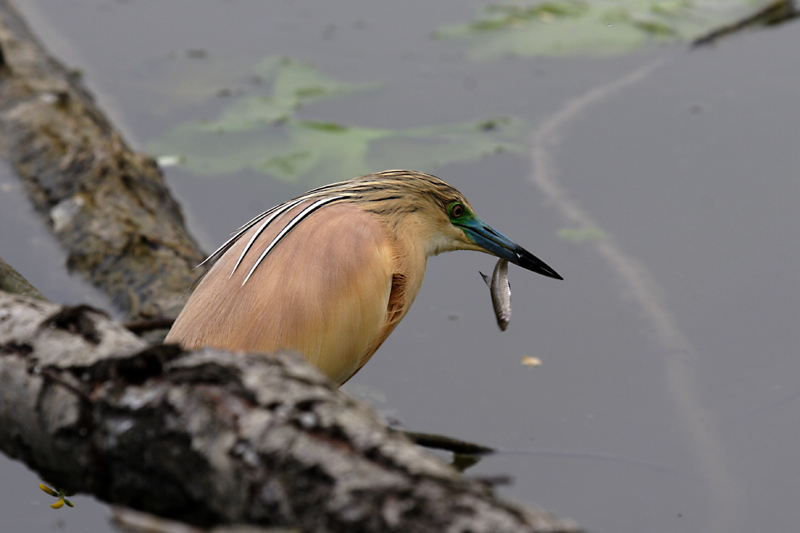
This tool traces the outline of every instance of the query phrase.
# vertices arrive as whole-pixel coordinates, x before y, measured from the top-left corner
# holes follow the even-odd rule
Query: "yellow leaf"
[[[52,496],[56,497],[58,496],[57,492],[52,489],[49,487],[43,484],[39,484],[39,488],[46,493]]]

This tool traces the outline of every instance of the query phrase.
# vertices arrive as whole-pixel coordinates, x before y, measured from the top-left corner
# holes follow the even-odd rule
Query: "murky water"
[[[51,50],[69,65],[79,67],[102,104],[139,147],[177,122],[213,116],[221,104],[208,96],[243,83],[253,62],[273,53],[316,62],[326,73],[343,80],[384,82],[384,89],[364,97],[314,107],[314,118],[378,127],[409,127],[513,114],[533,123],[529,157],[503,154],[435,171],[466,194],[481,218],[543,259],[566,278],[557,282],[511,266],[514,312],[508,331],[501,333],[495,324],[488,293],[477,271],[491,271],[495,259],[467,251],[430,259],[424,287],[410,313],[368,365],[348,385],[348,391],[370,394],[378,408],[410,429],[451,435],[505,450],[473,467],[474,474],[513,474],[516,483],[500,490],[505,496],[571,517],[593,531],[635,532],[792,530],[798,522],[800,413],[800,282],[796,272],[800,261],[800,23],[735,37],[707,50],[662,49],[610,59],[509,59],[479,65],[466,60],[460,44],[435,41],[429,35],[437,26],[470,18],[474,6],[457,2],[165,2],[90,0],[66,3],[26,0],[18,3]],[[253,215],[302,191],[252,173],[205,179],[171,168],[166,176],[184,206],[192,230],[209,250]],[[18,205],[13,176],[0,182],[1,254],[53,299],[71,301],[89,293],[79,282],[54,271],[58,249]],[[103,507],[79,496],[76,509],[50,511],[33,474],[2,460],[4,495],[0,511],[14,530],[102,531],[106,527]],[[601,228],[608,237],[575,244],[557,234],[564,228]],[[15,246],[8,236],[11,225],[35,237],[30,246]],[[519,363],[526,354],[544,362],[530,369]],[[191,50],[204,50],[205,58],[192,57]]]

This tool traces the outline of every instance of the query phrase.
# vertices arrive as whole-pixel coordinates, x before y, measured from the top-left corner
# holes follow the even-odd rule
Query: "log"
[[[177,315],[188,296],[186,290],[199,275],[192,270],[204,257],[194,239],[186,231],[180,207],[172,197],[153,158],[132,151],[97,106],[77,75],[47,54],[8,0],[0,0],[0,153],[22,180],[29,198],[66,250],[68,269],[79,273],[110,296],[112,302],[132,320]]]
[[[10,456],[24,461],[50,482],[65,489],[89,493],[103,500],[201,527],[242,523],[272,527],[294,527],[304,531],[376,532],[380,531],[449,532],[576,532],[578,528],[547,513],[500,501],[488,486],[466,478],[400,434],[387,428],[370,408],[342,392],[322,374],[294,354],[261,355],[228,353],[209,349],[185,352],[175,345],[148,345],[100,311],[84,306],[68,307],[0,292],[0,449]]]

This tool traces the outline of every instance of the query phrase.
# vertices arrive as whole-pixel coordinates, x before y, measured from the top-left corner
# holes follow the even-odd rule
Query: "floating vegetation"
[[[605,231],[596,227],[583,227],[581,228],[562,228],[557,233],[557,237],[575,244],[580,244],[589,241],[602,239],[608,237]]]
[[[348,84],[326,77],[315,66],[283,58],[270,58],[258,66],[257,71],[264,93],[233,98],[216,119],[183,123],[149,144],[150,153],[160,154],[158,159],[202,175],[224,175],[251,168],[277,179],[309,187],[386,168],[413,168],[430,171],[444,164],[469,161],[485,155],[501,152],[521,152],[525,150],[525,138],[531,129],[523,121],[508,117],[405,129],[382,129],[303,119],[298,116],[298,110],[327,99],[342,98],[378,88],[379,84]]]
[[[471,47],[470,58],[481,60],[507,56],[568,55],[609,55],[630,52],[652,43],[689,42],[718,28],[742,19],[770,3],[763,0],[555,0],[544,2],[508,2],[493,4],[484,8],[476,21],[442,28],[435,33],[437,37],[445,39],[460,39],[468,41]]]

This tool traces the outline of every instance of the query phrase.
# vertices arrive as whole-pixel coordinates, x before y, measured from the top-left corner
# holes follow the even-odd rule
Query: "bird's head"
[[[361,184],[365,193],[363,198],[370,204],[362,206],[367,210],[381,216],[387,224],[422,245],[427,256],[455,250],[475,250],[497,256],[528,270],[556,279],[563,279],[558,273],[538,258],[485,223],[475,214],[471,206],[460,192],[445,182],[431,175],[409,171],[388,171],[361,178],[366,181]]]

